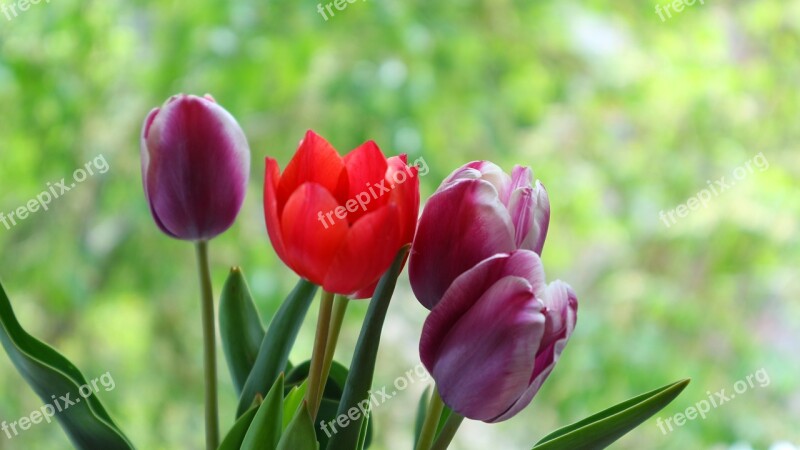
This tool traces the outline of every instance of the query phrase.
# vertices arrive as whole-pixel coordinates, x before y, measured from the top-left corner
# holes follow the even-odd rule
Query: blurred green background
[[[275,156],[284,167],[306,129],[316,130],[344,152],[372,138],[388,153],[424,158],[431,170],[422,180],[423,200],[456,166],[474,159],[491,159],[508,170],[516,163],[532,166],[551,194],[552,222],[543,258],[549,278],[570,282],[580,297],[579,327],[550,379],[525,413],[500,424],[465,423],[452,449],[526,449],[548,432],[639,393],[688,375],[693,383],[660,417],[669,417],[764,368],[771,380],[663,436],[654,418],[612,447],[619,449],[761,449],[782,442],[800,445],[800,333],[798,220],[800,216],[800,1],[698,1],[662,21],[654,1],[374,0],[355,2],[326,21],[308,1],[51,1],[0,19],[0,210],[7,214],[100,154],[110,167],[10,229],[0,225],[0,275],[24,327],[68,356],[90,379],[110,371],[117,388],[98,395],[140,449],[198,449],[202,441],[202,369],[199,297],[191,245],[162,236],[151,219],[141,189],[138,133],[145,114],[175,92],[210,93],[242,123],[254,154],[250,191],[237,225],[211,245],[215,289],[218,293],[231,265],[242,265],[266,321],[297,279],[274,255],[264,228],[261,201],[264,156]],[[417,344],[425,312],[402,281],[389,313],[377,368],[376,386],[389,385],[418,363]],[[424,382],[419,380],[377,410],[376,450],[411,449],[411,418]],[[5,356],[0,356],[0,420],[13,421],[42,405]],[[669,227],[659,218],[722,177],[727,178],[762,152],[770,167],[757,170]],[[0,449],[68,448],[64,433],[55,425],[38,425],[10,441],[0,434]],[[348,362],[367,303],[351,306],[337,359]],[[231,426],[236,399],[221,358],[222,428]],[[309,356],[316,311],[313,307],[292,358],[297,362]]]

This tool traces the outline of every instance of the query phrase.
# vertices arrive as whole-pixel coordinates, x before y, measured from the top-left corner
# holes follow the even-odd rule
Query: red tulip
[[[170,98],[163,107],[153,109],[145,119],[141,135],[141,152],[143,185],[153,218],[160,229],[169,236],[185,240],[208,240],[222,233],[233,224],[243,202],[249,177],[250,151],[245,135],[234,118],[209,96],[201,97],[181,94]]]
[[[461,274],[492,255],[511,252],[517,249],[527,249],[541,255],[549,223],[550,207],[546,191],[539,181],[532,183],[531,168],[515,166],[510,177],[493,163],[486,161],[475,161],[456,170],[446,179],[428,201],[422,213],[410,257],[409,274],[414,294],[426,308],[431,309],[438,303],[452,282]]]
[[[486,422],[498,422],[512,417],[528,405],[553,369],[575,326],[578,300],[568,284],[558,281],[546,286],[543,268],[539,256],[530,250],[518,250],[512,253],[492,256],[465,272],[455,280],[425,322],[420,345],[421,360],[435,380],[444,403],[465,417]]]
[[[370,297],[379,278],[388,268],[398,250],[413,240],[419,204],[419,183],[416,167],[408,167],[405,154],[387,159],[373,141],[365,142],[342,159],[328,141],[309,130],[282,175],[275,160],[267,157],[264,193],[264,206],[268,234],[279,257],[299,275],[321,286],[327,291],[359,298]]]

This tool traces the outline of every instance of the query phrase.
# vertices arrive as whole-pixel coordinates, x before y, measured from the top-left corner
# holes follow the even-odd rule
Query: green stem
[[[444,409],[444,404],[435,386],[431,396],[426,413],[425,418],[416,447],[416,450],[429,450],[436,436],[436,433],[443,409]]]
[[[344,317],[350,300],[345,296],[337,295],[334,301],[333,307],[333,311],[325,350],[325,354],[320,382],[320,392],[324,394],[324,390],[334,358],[337,345]]]
[[[450,444],[463,420],[465,418],[455,412],[452,412],[446,421],[437,439],[431,448],[431,450],[446,450]]]
[[[317,325],[315,339],[309,371],[308,384],[308,389],[306,397],[310,411],[309,411],[313,421],[316,417],[321,400],[321,383],[322,373],[329,332],[332,310],[333,306],[334,294],[328,292],[323,290],[321,296],[320,308]]]
[[[202,315],[204,358],[205,400],[205,412],[206,446],[207,450],[214,450],[218,447],[219,439],[217,384],[216,357],[216,343],[214,309],[214,302],[208,256],[208,241],[198,241],[196,245],[196,251],[202,300]]]

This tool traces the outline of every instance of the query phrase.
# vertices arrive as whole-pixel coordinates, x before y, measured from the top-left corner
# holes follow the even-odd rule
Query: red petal
[[[277,254],[284,262],[288,264],[288,256],[286,251],[281,228],[281,223],[278,211],[277,196],[277,189],[280,179],[280,171],[277,161],[271,158],[267,157],[266,162],[264,188],[264,208],[265,220],[270,240]]]
[[[407,167],[407,159],[405,154],[398,156],[389,158],[388,163],[389,167],[386,176],[387,182],[394,186],[392,193],[392,201],[398,205],[399,211],[401,231],[401,242],[404,244],[413,242],[418,217],[420,200],[419,188],[418,167]]]
[[[331,193],[335,199],[342,201],[346,197],[347,183],[343,161],[337,152],[324,138],[309,130],[300,144],[298,149],[282,175],[277,190],[278,211],[280,215],[290,196],[301,184],[309,182],[318,184]]]
[[[346,221],[337,219],[333,216],[333,222],[329,221],[327,214],[333,212],[338,204],[331,194],[321,185],[314,183],[304,183],[298,187],[288,200],[281,215],[281,228],[288,259],[287,264],[300,275],[317,284],[322,285],[330,266],[348,231]]]
[[[337,253],[334,261],[323,285],[327,291],[348,295],[352,294],[369,286],[381,277],[389,267],[397,252],[401,247],[399,230],[397,226],[398,216],[398,209],[393,205],[388,205],[364,216],[351,226],[344,243]]]
[[[369,212],[377,210],[388,203],[390,196],[384,192],[388,187],[384,181],[387,171],[387,162],[385,157],[374,141],[368,141],[355,149],[343,158],[348,176],[349,184],[349,189],[347,201],[358,201],[360,207],[348,215],[348,222],[352,223]]]

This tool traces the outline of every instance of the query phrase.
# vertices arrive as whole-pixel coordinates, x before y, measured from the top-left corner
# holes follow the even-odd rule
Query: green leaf
[[[372,383],[383,323],[396,285],[398,276],[401,272],[409,250],[408,244],[399,251],[388,271],[382,276],[371,301],[362,327],[352,360],[350,370],[338,411],[337,416],[346,415],[350,408],[357,407],[358,403],[368,398]],[[363,417],[351,422],[349,426],[344,427],[331,437],[327,447],[328,450],[353,449],[357,446]]]
[[[130,450],[134,447],[115,424],[94,393],[85,399],[80,394],[80,388],[86,386],[92,387],[74,365],[55,350],[28,334],[18,322],[3,286],[0,283],[0,340],[13,364],[45,404],[40,410],[43,417],[48,423],[55,417],[59,422],[75,447],[82,450],[106,449],[111,450]],[[70,405],[67,401],[75,403]]]
[[[305,401],[302,406],[298,410],[280,440],[276,448],[278,450],[318,450],[319,446],[316,439],[314,427],[311,416]]]
[[[242,390],[255,362],[265,335],[265,331],[243,274],[240,268],[233,267],[225,284],[220,299],[219,314],[220,332],[223,348],[237,395],[241,395]]]
[[[249,410],[236,421],[233,426],[224,439],[218,450],[240,450],[243,442],[250,426],[259,409],[257,406],[254,406]]]
[[[332,361],[330,372],[323,391],[323,397],[338,400],[341,398],[348,374],[348,369],[336,361]],[[292,369],[292,370],[287,376],[286,381],[286,385],[290,387],[304,383],[308,376],[310,368],[310,361],[307,360]]]
[[[275,449],[281,437],[283,420],[283,407],[284,375],[280,374],[260,406],[248,430],[241,446],[241,450],[271,450]]]
[[[550,434],[537,443],[533,450],[592,450],[605,448],[639,425],[666,406],[680,394],[689,383],[690,379],[684,379],[633,398]]]
[[[307,384],[304,380],[299,386],[294,386],[285,396],[283,409],[284,411],[282,430],[285,430],[296,412],[299,408],[306,394],[307,388]]]
[[[316,429],[317,439],[321,448],[325,448],[332,434],[338,431],[339,426],[334,422],[337,418],[339,404],[348,375],[348,370],[344,366],[334,360],[330,372],[323,391],[323,398],[317,416],[317,424]],[[304,387],[308,374],[310,365],[310,361],[306,361],[297,366],[293,370],[287,377],[287,385],[303,383]],[[365,447],[368,448],[372,441],[373,427],[372,422],[369,422],[365,439]],[[327,425],[323,426],[319,423],[324,423]]]
[[[371,416],[369,410],[361,424],[361,429],[359,434],[359,438],[356,450],[363,450],[368,447],[368,438],[371,422]]]
[[[294,289],[282,304],[272,321],[261,344],[257,358],[252,370],[248,376],[241,394],[237,410],[237,417],[241,416],[251,406],[257,395],[262,395],[269,389],[288,363],[289,354],[318,287],[307,280],[301,279]]]

